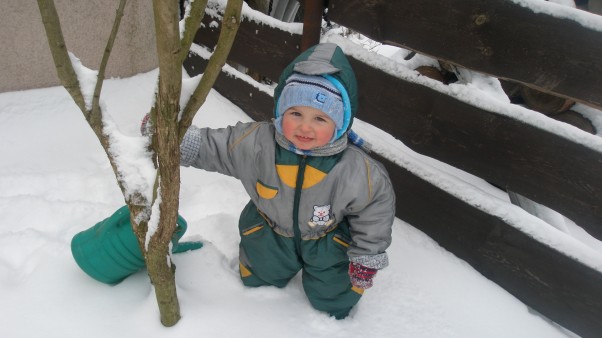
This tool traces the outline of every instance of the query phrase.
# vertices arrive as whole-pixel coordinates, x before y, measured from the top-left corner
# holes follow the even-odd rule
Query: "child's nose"
[[[303,121],[300,125],[300,129],[303,131],[309,131],[311,129],[310,124],[310,123]]]

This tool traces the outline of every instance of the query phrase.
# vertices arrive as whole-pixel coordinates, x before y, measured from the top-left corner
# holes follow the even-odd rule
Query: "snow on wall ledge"
[[[246,20],[255,22],[259,24],[264,25],[294,34],[302,35],[303,27],[303,23],[288,23],[278,20],[260,12],[252,9],[244,2],[241,14],[241,20],[244,21]],[[226,6],[227,1],[223,0],[210,0],[207,5],[206,14],[220,21],[221,23],[222,16],[220,10],[223,10]]]
[[[361,48],[347,39],[334,34],[326,36],[325,41],[336,43],[349,55],[356,59],[402,80],[428,87],[439,92],[476,107],[498,114],[510,117],[532,126],[552,133],[576,143],[583,145],[595,151],[602,153],[602,138],[585,132],[575,127],[562,122],[551,119],[541,114],[520,106],[509,103],[475,91],[462,84],[453,84],[447,85],[420,75],[416,72],[408,69],[389,59]]]
[[[442,163],[436,167],[431,164],[437,161],[412,151],[401,142],[389,134],[366,123],[359,121],[353,125],[363,137],[373,144],[373,150],[401,167],[474,207],[497,217],[542,243],[602,273],[602,254],[583,243],[514,205],[497,197],[473,183],[480,179]],[[495,113],[511,117],[533,126],[553,133],[570,140],[588,147],[595,151],[602,152],[602,139],[567,124],[553,120],[531,110],[483,95],[465,85],[459,84],[447,86],[437,81],[429,79],[403,67],[388,58],[368,51],[341,36],[332,34],[323,38],[323,42],[333,42],[340,46],[346,54],[400,79],[428,87],[467,103]],[[451,168],[455,169],[456,176],[449,173]]]
[[[497,197],[492,192],[473,182],[483,181],[471,175],[439,162],[436,167],[431,164],[437,161],[415,153],[389,134],[362,121],[357,121],[354,128],[374,146],[374,151],[459,199],[475,207],[499,218],[542,243],[602,273],[602,254],[583,243],[514,205]],[[345,38],[334,34],[327,34],[321,41],[337,43],[346,54],[396,77],[406,81],[429,87],[440,92],[477,107],[502,115],[508,116],[590,148],[595,151],[602,152],[602,138],[584,132],[573,126],[550,119],[538,113],[482,93],[476,94],[473,87],[463,84],[457,84],[449,86],[419,75],[389,59],[366,50]],[[300,35],[302,29],[297,29],[296,24],[287,24],[251,10],[245,4],[242,15],[257,22]],[[226,74],[244,81],[268,94],[273,95],[273,89],[259,83],[229,66],[222,69]],[[191,51],[208,60],[211,53],[202,47],[193,45]],[[221,19],[215,7],[206,13]],[[225,6],[225,1],[210,1],[214,5]],[[449,173],[450,169],[454,171],[454,175]]]
[[[558,18],[571,20],[580,24],[584,27],[602,32],[602,16],[594,14],[565,5],[567,4],[555,3],[551,1],[531,0],[508,0],[518,5],[531,10],[535,13],[540,13],[550,15]]]

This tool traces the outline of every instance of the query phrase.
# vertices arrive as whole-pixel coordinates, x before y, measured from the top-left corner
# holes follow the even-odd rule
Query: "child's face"
[[[282,129],[284,137],[294,144],[296,148],[303,150],[310,150],[314,148],[326,145],[332,139],[336,126],[335,122],[325,113],[312,107],[304,106],[295,106],[285,111],[283,115],[282,124]]]

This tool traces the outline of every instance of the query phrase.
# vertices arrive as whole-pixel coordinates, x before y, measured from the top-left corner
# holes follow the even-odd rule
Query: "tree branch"
[[[156,36],[156,43],[159,65],[159,74],[158,99],[154,105],[160,109],[157,113],[162,114],[166,118],[172,117],[176,122],[179,109],[179,100],[181,89],[182,75],[182,66],[179,58],[181,47],[179,32],[179,19],[177,2],[173,1],[153,0],[154,16]],[[161,118],[157,118],[157,128],[161,128]]]
[[[222,26],[216,48],[212,55],[204,72],[201,81],[197,87],[183,110],[182,117],[179,123],[179,142],[181,142],[196,113],[205,101],[208,94],[226,61],[228,55],[230,51],[237,33],[240,23],[242,4],[243,0],[228,0],[222,21]]]
[[[56,9],[55,5],[53,0],[38,0],[38,5],[44,26],[52,56],[54,61],[58,76],[61,83],[71,96],[84,115],[88,114],[77,76],[73,68],[63,36],[59,18]]]
[[[101,115],[99,107],[99,102],[100,94],[104,80],[104,77],[107,63],[111,54],[112,50],[119,28],[121,20],[124,14],[124,10],[127,0],[120,0],[119,6],[117,10],[111,33],[107,42],[101,62],[98,73],[97,80],[93,96],[92,109],[92,115],[98,114]]]
[[[190,12],[189,16],[185,19],[185,26],[184,35],[182,39],[182,48],[180,52],[180,58],[182,62],[186,59],[192,43],[198,29],[201,21],[204,16],[205,10],[208,0],[194,0],[190,6]]]
[[[101,112],[97,102],[95,112],[87,110],[79,82],[68,53],[62,32],[61,26],[57,11],[53,0],[38,0],[38,4],[44,25],[49,45],[61,84],[65,87],[78,107],[79,107],[88,123],[100,142],[108,158],[117,180],[118,185],[125,197],[127,193],[123,179],[121,176],[114,158],[109,151],[110,144],[108,136],[103,133],[103,127],[101,119]],[[129,205],[147,205],[148,203],[141,194],[134,194],[126,203]],[[99,71],[96,87],[100,96],[100,88],[98,82],[101,82],[104,77]],[[113,41],[119,24],[114,25],[114,31],[111,38]],[[106,65],[108,58],[106,51],[102,63]],[[113,42],[110,40],[107,47],[112,47]]]

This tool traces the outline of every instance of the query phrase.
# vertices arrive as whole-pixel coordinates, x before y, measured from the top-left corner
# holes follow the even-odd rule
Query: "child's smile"
[[[294,137],[301,143],[308,143],[313,141],[313,138],[305,136],[299,135],[295,135]]]

